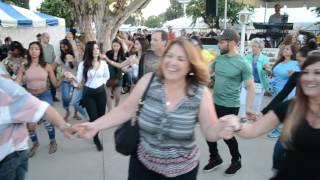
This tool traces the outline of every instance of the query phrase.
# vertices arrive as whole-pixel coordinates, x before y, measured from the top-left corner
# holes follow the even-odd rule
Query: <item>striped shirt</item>
[[[200,154],[199,149],[195,142],[195,126],[197,121],[201,99],[203,95],[203,87],[194,85],[190,86],[187,94],[176,107],[174,111],[167,112],[165,109],[165,96],[163,82],[156,76],[152,81],[149,89],[146,95],[143,108],[142,109],[138,120],[140,129],[140,143],[138,149],[138,158],[148,169],[168,177],[175,177],[189,172],[195,168],[199,163],[199,158]]]
[[[8,155],[13,152],[18,151],[25,150],[29,147],[27,142],[29,136],[25,124],[27,122],[37,122],[44,114],[49,105],[45,102],[39,100],[35,97],[30,94],[23,88],[14,82],[6,78],[0,77],[0,161],[4,159]]]

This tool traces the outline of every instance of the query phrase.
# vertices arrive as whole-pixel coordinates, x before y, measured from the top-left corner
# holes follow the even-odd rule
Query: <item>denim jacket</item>
[[[268,83],[267,74],[265,70],[264,71],[264,66],[265,64],[269,64],[269,58],[265,55],[261,53],[260,54],[257,60],[257,67],[260,80],[261,83],[264,90],[268,90],[269,86]],[[252,53],[251,53],[246,56],[246,60],[250,65],[251,69],[252,67],[252,63],[254,59]]]

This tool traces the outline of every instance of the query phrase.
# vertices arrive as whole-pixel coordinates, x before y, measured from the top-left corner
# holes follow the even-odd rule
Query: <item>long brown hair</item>
[[[41,43],[37,42],[39,41],[34,41],[35,42],[31,42],[29,45],[29,47],[27,53],[27,65],[26,63],[25,67],[28,68],[31,66],[32,60],[31,56],[29,51],[30,51],[31,46],[35,44],[36,45],[39,47],[40,51],[39,58],[39,62],[38,62],[41,67],[44,68],[45,68],[46,64],[47,64],[44,58],[43,48],[42,47]]]
[[[309,97],[304,94],[301,83],[301,73],[296,88],[296,97],[294,101],[290,104],[288,111],[287,116],[284,122],[284,128],[282,134],[280,138],[287,148],[293,148],[292,141],[294,135],[299,125],[304,121],[305,121],[309,106]],[[307,57],[301,68],[301,72],[302,71],[307,67],[316,63],[320,62],[320,53],[315,53],[307,56]]]
[[[93,53],[94,45],[97,44],[96,41],[88,41],[85,46],[85,48],[83,60],[84,61],[83,64],[83,68],[84,66],[83,72],[84,82],[87,82],[88,78],[88,75],[87,74],[90,68],[93,68],[93,58],[94,60]]]
[[[180,38],[175,40],[171,41],[165,50],[160,60],[160,66],[159,64],[157,71],[157,75],[161,78],[159,79],[164,79],[162,65],[164,57],[172,47],[174,45],[178,45],[183,48],[188,59],[190,63],[190,72],[194,74],[191,75],[187,75],[186,77],[188,85],[193,84],[200,84],[206,86],[209,84],[209,70],[208,66],[205,62],[201,54],[201,50],[188,41]]]
[[[277,65],[285,60],[285,58],[282,54],[284,49],[285,49],[285,46],[290,46],[290,48],[292,52],[291,59],[296,59],[296,55],[297,49],[296,45],[286,45],[282,47],[281,46],[279,53],[278,58],[273,66],[272,70],[273,69],[277,66]]]

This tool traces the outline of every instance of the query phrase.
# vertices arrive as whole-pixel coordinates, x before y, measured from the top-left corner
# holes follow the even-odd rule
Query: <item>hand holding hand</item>
[[[220,118],[219,119],[219,123],[222,123],[223,127],[224,127],[222,131],[221,132],[221,136],[225,139],[229,139],[233,137],[235,131],[237,131],[242,128],[241,127],[240,118],[238,116],[232,115],[227,115]]]
[[[64,127],[60,127],[61,132],[63,133],[66,138],[70,139],[78,132],[79,126],[77,125],[71,125],[67,123],[62,126]]]
[[[95,123],[91,122],[86,122],[88,123],[83,123],[78,126],[82,128],[79,128],[77,132],[80,138],[89,139],[93,137],[99,130],[98,127],[96,127]]]

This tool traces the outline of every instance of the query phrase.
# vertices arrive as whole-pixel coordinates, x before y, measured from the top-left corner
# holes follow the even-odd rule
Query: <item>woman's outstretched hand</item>
[[[78,137],[85,139],[89,139],[93,137],[99,130],[96,126],[96,124],[92,122],[88,122],[86,123],[78,124],[78,128],[79,127],[77,131]]]

